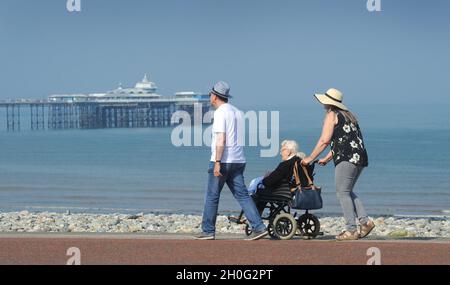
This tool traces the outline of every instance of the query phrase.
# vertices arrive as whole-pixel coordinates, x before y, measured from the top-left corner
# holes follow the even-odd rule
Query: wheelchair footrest
[[[239,217],[232,216],[228,216],[229,223],[230,222],[238,224],[245,224],[246,222],[246,220],[244,219],[239,219]]]

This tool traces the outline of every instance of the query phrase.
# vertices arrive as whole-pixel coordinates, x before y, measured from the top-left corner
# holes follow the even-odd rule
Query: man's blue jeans
[[[202,227],[203,233],[214,235],[220,195],[222,189],[225,183],[226,183],[235,198],[239,203],[244,212],[246,217],[254,231],[262,231],[266,229],[253,200],[249,195],[244,182],[244,178],[243,174],[245,169],[245,163],[221,163],[221,170],[222,176],[218,177],[214,177],[214,162],[210,162],[208,170],[208,184],[206,192],[202,223]]]

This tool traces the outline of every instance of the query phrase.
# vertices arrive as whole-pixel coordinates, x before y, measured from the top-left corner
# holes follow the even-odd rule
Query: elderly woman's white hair
[[[293,140],[285,140],[281,143],[281,147],[284,147],[288,149],[292,153],[296,153],[297,156],[303,159],[306,156],[305,153],[301,152],[298,152],[298,149],[299,147],[297,142]]]

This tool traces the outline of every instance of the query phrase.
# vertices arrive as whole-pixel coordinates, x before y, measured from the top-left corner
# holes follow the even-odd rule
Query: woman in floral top
[[[302,163],[306,165],[313,161],[330,145],[331,149],[325,157],[319,160],[319,165],[325,165],[333,159],[335,166],[335,180],[337,196],[340,202],[343,212],[346,224],[346,229],[340,235],[336,236],[336,240],[355,240],[367,236],[375,226],[373,222],[368,217],[361,201],[354,192],[353,189],[364,167],[368,167],[368,158],[361,131],[356,117],[342,103],[343,95],[338,89],[331,88],[324,94],[315,94],[315,96],[324,106],[326,114],[323,126],[322,134],[316,146],[310,156],[302,160]],[[360,224],[360,232],[357,231],[356,218]]]

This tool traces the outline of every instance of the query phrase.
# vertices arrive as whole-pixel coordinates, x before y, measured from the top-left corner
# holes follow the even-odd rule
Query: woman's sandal
[[[359,236],[358,232],[356,231],[350,232],[352,231],[343,231],[342,233],[335,237],[337,241],[354,240],[358,240]]]
[[[374,229],[375,225],[373,221],[371,220],[370,220],[365,224],[363,225],[362,223],[360,226],[360,238],[363,238],[370,234],[370,232]]]

